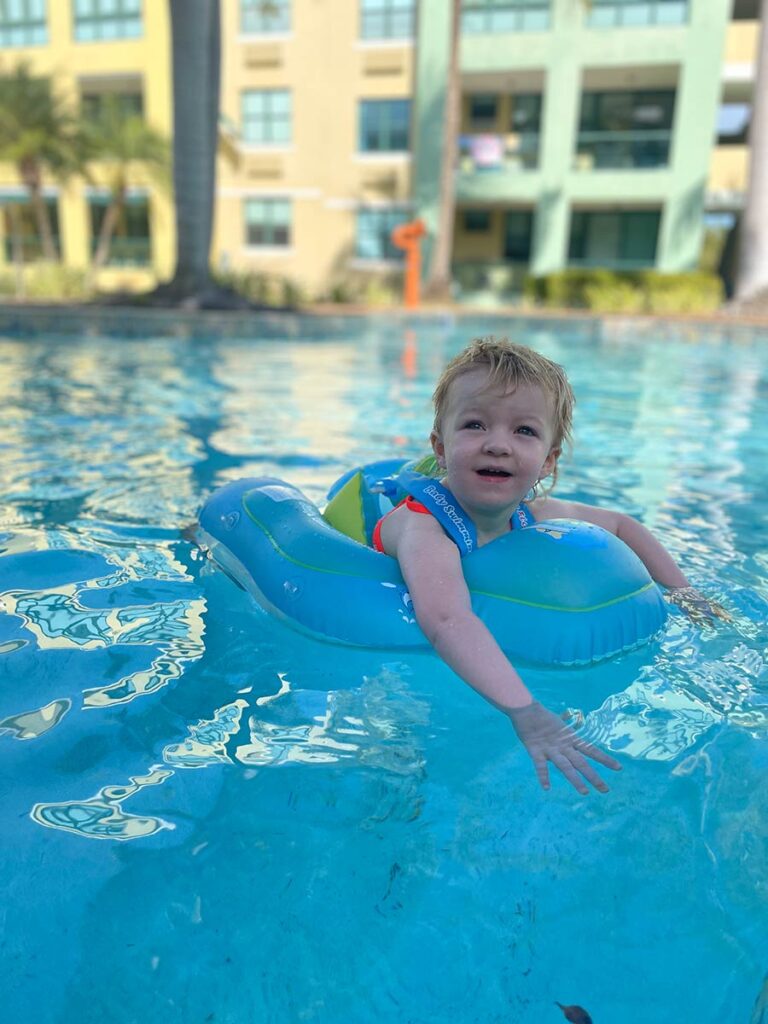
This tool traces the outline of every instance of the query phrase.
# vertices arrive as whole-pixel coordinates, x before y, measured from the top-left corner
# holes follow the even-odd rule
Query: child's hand
[[[677,605],[691,620],[695,624],[702,626],[714,626],[716,618],[728,622],[732,621],[731,615],[718,603],[710,600],[694,587],[690,586],[670,588],[666,595],[668,601]]]
[[[613,770],[621,770],[621,764],[598,748],[584,741],[556,715],[535,700],[531,704],[507,712],[518,736],[533,760],[540,783],[545,790],[550,788],[548,765],[550,761],[560,770],[579,793],[586,795],[589,791],[580,775],[601,792],[608,792],[608,787],[587,761],[586,756]]]

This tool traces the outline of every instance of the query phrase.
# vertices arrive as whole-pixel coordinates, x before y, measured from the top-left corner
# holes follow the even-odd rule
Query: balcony
[[[459,139],[459,169],[463,175],[485,174],[489,172],[501,172],[538,169],[539,155],[539,132],[532,133],[482,134],[461,135]]]
[[[668,167],[669,153],[672,134],[670,130],[660,129],[639,132],[621,131],[581,131],[578,136],[574,166],[577,171],[608,170],[648,170]]]

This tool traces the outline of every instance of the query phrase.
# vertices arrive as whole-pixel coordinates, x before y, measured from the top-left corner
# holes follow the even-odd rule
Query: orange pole
[[[396,247],[405,250],[404,302],[405,308],[417,308],[420,301],[420,286],[421,264],[420,240],[427,232],[422,220],[418,220],[400,225],[392,231],[391,238],[393,243]]]

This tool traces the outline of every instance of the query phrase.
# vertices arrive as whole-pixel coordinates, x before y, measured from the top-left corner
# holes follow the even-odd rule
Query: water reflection
[[[146,787],[162,784],[173,773],[156,766],[145,774],[131,777],[130,784],[123,786],[115,785],[105,786],[91,798],[80,801],[74,800],[55,803],[36,803],[30,813],[33,820],[44,826],[72,833],[85,838],[124,841],[148,837],[165,829],[174,829],[173,824],[158,817],[142,816],[129,813],[123,809],[123,803]]]
[[[428,706],[408,693],[401,679],[392,673],[385,671],[375,678],[365,679],[360,687],[341,691],[302,690],[292,688],[285,674],[281,674],[280,692],[253,701],[241,698],[216,710],[212,718],[189,726],[189,736],[181,743],[168,745],[163,752],[163,762],[178,768],[199,768],[219,764],[240,764],[249,769],[294,764],[330,765],[345,762],[363,764],[399,774],[419,773],[423,765],[423,753],[413,736],[414,728],[427,724]]]
[[[72,706],[72,702],[68,699],[53,701],[43,707],[29,711],[9,716],[0,720],[0,736],[9,735],[16,739],[23,740],[37,739],[57,725]]]

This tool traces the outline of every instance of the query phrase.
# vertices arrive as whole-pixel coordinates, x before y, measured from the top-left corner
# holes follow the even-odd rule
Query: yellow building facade
[[[413,13],[404,5],[367,5],[355,0],[334,0],[333,4],[307,0],[271,4],[271,15],[263,16],[258,3],[223,0],[222,128],[227,140],[220,154],[213,262],[219,269],[275,275],[289,279],[311,298],[346,290],[353,279],[357,290],[399,264],[385,239],[394,224],[410,216],[410,100],[413,72]]]
[[[82,110],[106,94],[124,96],[131,110],[141,112],[151,126],[170,141],[172,130],[172,107],[168,3],[149,0],[18,0],[3,5],[0,14],[0,72],[10,75],[21,62],[25,62],[33,76],[47,77],[72,111]],[[158,186],[145,169],[138,165],[130,169],[127,203],[130,228],[127,238],[115,238],[111,261],[97,273],[94,283],[101,290],[144,289],[169,276],[173,269],[175,228],[171,188]],[[91,263],[99,217],[108,198],[109,165],[94,163],[89,169],[89,180],[79,175],[60,183],[44,172],[44,194],[50,210],[62,264],[85,271]],[[10,208],[14,203],[23,206],[27,198],[15,166],[0,163],[1,251],[7,265],[12,261],[10,231],[12,221]]]

